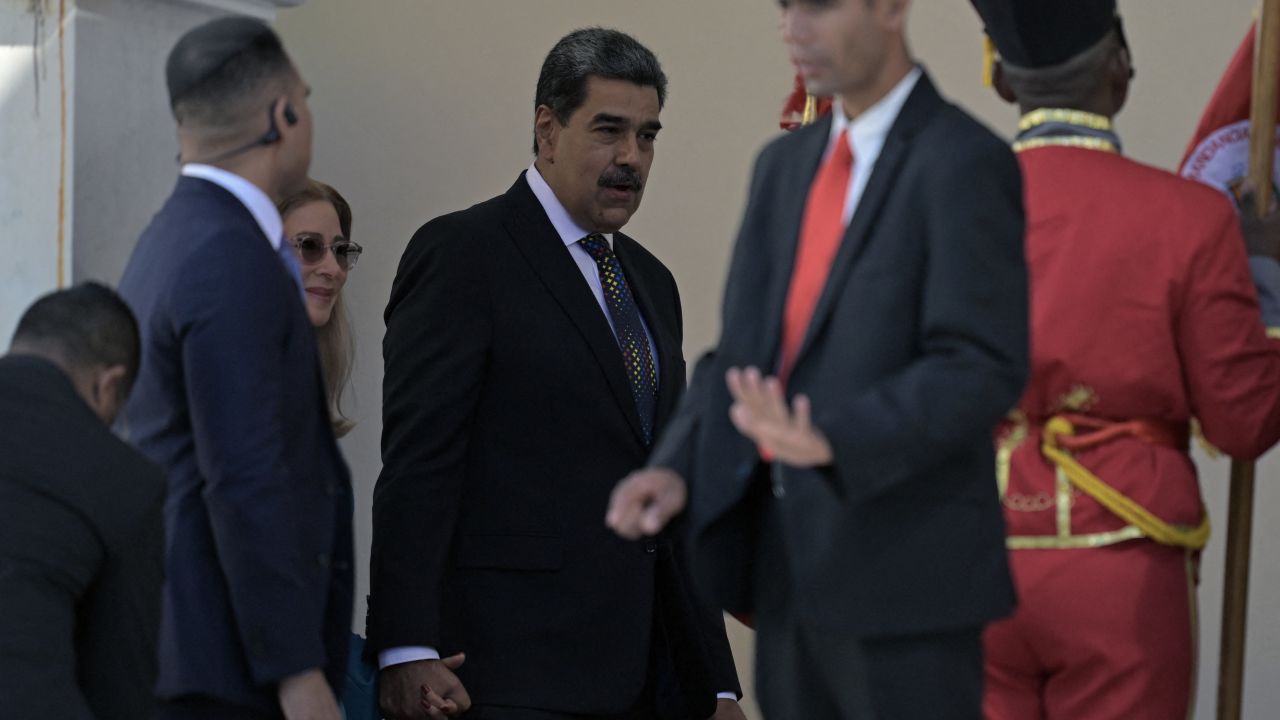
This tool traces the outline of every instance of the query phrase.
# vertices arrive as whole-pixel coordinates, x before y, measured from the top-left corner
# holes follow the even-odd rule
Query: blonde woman
[[[342,438],[355,424],[342,413],[341,398],[349,381],[354,350],[349,320],[342,303],[342,292],[349,272],[356,264],[362,252],[362,247],[350,240],[352,214],[348,202],[331,186],[311,179],[304,190],[284,200],[279,206],[286,239],[296,250],[300,261],[308,315],[317,333],[317,342],[327,398],[335,435]]]
[[[322,368],[327,402],[335,436],[342,437],[355,425],[341,410],[341,398],[350,378],[354,348],[350,325],[341,297],[349,272],[356,264],[362,251],[362,247],[350,240],[352,215],[348,202],[332,186],[310,179],[304,189],[280,203],[279,210],[283,220],[286,240],[293,246],[299,259],[308,316],[317,333],[317,346]],[[371,720],[377,716],[376,671],[362,662],[363,637],[352,635],[347,674],[342,704],[345,720]]]

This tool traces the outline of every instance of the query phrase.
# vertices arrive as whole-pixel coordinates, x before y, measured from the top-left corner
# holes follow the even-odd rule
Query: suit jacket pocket
[[[455,564],[458,568],[478,569],[541,571],[559,570],[563,562],[563,541],[557,537],[525,535],[464,535],[459,538]]]

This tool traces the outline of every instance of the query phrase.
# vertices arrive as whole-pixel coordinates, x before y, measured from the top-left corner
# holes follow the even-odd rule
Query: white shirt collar
[[[246,179],[223,169],[200,163],[189,163],[182,166],[180,175],[206,180],[228,191],[240,201],[249,211],[274,249],[278,251],[283,239],[283,222],[276,206],[265,192]]]
[[[536,163],[530,165],[526,173],[526,180],[565,245],[570,246],[586,237],[590,232],[580,227],[573,219],[537,169]],[[612,249],[613,233],[602,233]]]
[[[922,74],[920,67],[915,66],[884,96],[872,106],[851,121],[845,114],[842,104],[837,97],[832,107],[832,122],[828,147],[842,131],[849,128],[849,140],[854,152],[855,162],[872,164],[882,148],[887,135],[911,92]]]

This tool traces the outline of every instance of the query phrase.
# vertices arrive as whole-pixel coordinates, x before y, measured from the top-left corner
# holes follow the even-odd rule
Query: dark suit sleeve
[[[244,244],[233,240],[206,244],[190,257],[180,276],[192,281],[171,299],[180,322],[182,366],[199,470],[205,481],[204,494],[217,555],[228,590],[237,629],[254,682],[266,685],[305,670],[324,667],[326,657],[322,639],[325,600],[330,577],[316,559],[330,548],[316,546],[297,508],[310,506],[310,494],[322,491],[306,478],[293,477],[285,444],[284,394],[314,394],[315,375],[285,366],[283,348],[293,333],[311,331],[284,302],[297,291],[279,259],[265,252],[227,252],[225,248]]]
[[[945,461],[973,443],[989,442],[989,431],[1017,401],[1028,372],[1027,280],[1023,252],[1024,221],[1020,172],[1012,152],[992,136],[942,150],[934,146],[920,149],[937,155],[923,187],[902,190],[920,192],[927,230],[927,261],[922,280],[919,336],[923,351],[913,363],[858,396],[815,413],[814,422],[825,434],[834,449],[834,476],[847,494],[864,497],[876,495]]]
[[[491,327],[487,283],[479,246],[446,216],[425,225],[411,240],[398,269],[385,317],[383,408],[383,468],[374,492],[369,635],[371,653],[403,645],[440,647],[443,581],[459,508],[470,423],[484,377]]]
[[[702,355],[696,363],[687,389],[650,454],[647,466],[668,468],[673,470],[688,482],[694,479],[693,456],[699,423],[711,386],[715,355],[713,350]]]
[[[705,646],[707,650],[713,688],[716,693],[733,693],[740,699],[743,694],[731,646],[728,639],[723,610],[707,605],[700,599],[696,599],[700,614],[700,628]],[[689,577],[687,561],[685,565],[686,577]],[[689,589],[693,592],[694,586],[691,582]]]
[[[751,315],[752,309],[760,307],[759,294],[768,286],[771,273],[777,271],[767,260],[769,243],[777,241],[759,230],[770,226],[773,203],[769,193],[769,180],[776,180],[780,164],[787,156],[780,139],[765,145],[754,161],[744,214],[734,243],[721,305],[721,332],[728,328],[757,328],[763,320],[759,315]],[[688,480],[694,480],[693,451],[701,418],[709,411],[716,385],[725,383],[723,365],[717,362],[718,345],[700,356],[694,367],[687,392],[676,415],[651,455],[649,465],[671,467]]]
[[[679,403],[656,440],[646,463],[647,467],[663,467],[673,470],[688,481],[692,476],[692,456],[701,403],[701,397],[695,393],[700,376],[696,368],[680,399]],[[683,343],[683,314],[677,285],[672,277],[671,286],[677,324],[676,337]]]
[[[767,197],[767,181],[775,175],[780,156],[779,143],[775,141],[762,149],[754,162],[745,211],[733,248],[722,304],[721,329],[753,326],[761,322],[759,317],[742,318],[743,308],[756,307],[760,303],[749,301],[767,287],[768,273],[773,269],[762,258],[761,242],[769,242],[771,238],[758,238],[757,228],[768,226],[763,216],[770,212]],[[704,352],[695,364],[685,393],[678,408],[651,452],[648,467],[669,467],[690,482],[695,480],[694,453],[700,421],[709,408],[715,384],[724,383],[723,368],[716,362],[716,348]]]
[[[687,560],[684,544],[685,535],[683,522],[678,521],[665,535],[672,546],[672,553],[666,561],[671,562],[676,574],[671,584],[679,588],[680,598],[663,601],[678,606],[677,612],[689,617],[693,624],[685,632],[697,635],[697,650],[684,651],[690,656],[685,661],[697,660],[706,667],[699,669],[687,669],[683,672],[688,676],[705,678],[697,692],[706,693],[707,697],[690,699],[695,707],[711,700],[713,694],[732,692],[741,698],[742,692],[726,631],[722,611],[706,605],[697,596]],[[681,395],[680,401],[650,455],[648,466],[660,466],[674,470],[688,480],[693,478],[692,458],[701,408],[709,385],[707,375],[713,363],[713,353],[708,352],[697,362],[689,385]],[[675,336],[678,341],[683,341],[683,317],[678,287],[672,277],[668,276],[675,315]]]
[[[695,480],[694,451],[700,422],[709,405],[714,384],[724,382],[714,348],[703,353],[695,363],[687,388],[676,411],[653,447],[647,463],[648,467],[664,467],[674,470],[688,482]],[[777,157],[774,142],[762,149],[753,166],[746,211],[734,245],[722,306],[721,328],[738,327],[733,313],[741,306],[743,293],[759,293],[766,281],[757,269],[768,267],[751,256],[759,251],[750,243],[751,229],[761,224],[758,215],[767,204],[763,201],[765,182],[769,175],[772,159]]]
[[[78,659],[80,682],[87,698],[101,718],[151,718],[156,710],[153,692],[157,674],[157,639],[160,620],[164,549],[163,519],[164,479],[159,470],[138,458],[125,458],[113,466],[126,484],[114,501],[128,508],[101,530],[104,537],[109,538],[105,563],[80,611],[82,653]]]

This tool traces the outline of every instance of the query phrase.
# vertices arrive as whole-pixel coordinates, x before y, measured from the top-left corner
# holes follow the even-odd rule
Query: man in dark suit
[[[679,547],[670,537],[624,542],[599,523],[615,478],[642,465],[684,386],[679,299],[673,277],[657,259],[620,230],[639,206],[653,156],[666,81],[654,54],[622,32],[592,28],[568,34],[549,53],[538,81],[534,132],[536,160],[506,193],[464,211],[435,218],[415,233],[401,261],[386,313],[383,458],[374,501],[369,643],[381,666],[382,707],[392,718],[457,716],[487,720],[548,720],[602,718],[693,720],[740,717],[737,679],[720,615],[694,603]]]
[[[0,521],[0,715],[16,718],[60,718],[68,720],[132,720],[151,717],[162,572],[164,480],[160,472],[107,429],[127,396],[139,368],[138,328],[127,306],[111,289],[89,282],[41,297],[21,317],[8,354],[0,362]]]
[[[330,429],[314,338],[301,298],[297,260],[284,239],[276,202],[304,185],[310,157],[311,123],[306,87],[272,30],[254,19],[230,18],[204,24],[182,37],[169,56],[166,75],[185,165],[174,192],[140,238],[124,274],[120,291],[136,312],[142,332],[143,361],[137,387],[123,417],[132,441],[168,473],[166,578],[161,629],[159,692],[165,718],[339,718],[335,692],[344,676],[352,606],[352,515],[349,476]]]
[[[782,2],[782,35],[811,94],[837,96],[833,116],[769,144],[758,159],[726,289],[719,349],[699,364],[687,397],[644,470],[621,483],[606,520],[626,538],[653,533],[688,504],[693,574],[721,608],[754,613],[758,636],[757,684],[762,707],[770,718],[979,718],[982,673],[980,630],[1013,607],[991,451],[991,429],[1019,397],[1027,366],[1027,310],[1020,180],[1014,157],[1002,142],[940,96],[909,55],[904,38],[906,0]]]

